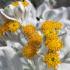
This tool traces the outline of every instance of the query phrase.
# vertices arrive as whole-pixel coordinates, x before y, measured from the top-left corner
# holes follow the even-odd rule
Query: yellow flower
[[[23,6],[26,7],[30,4],[25,0],[26,1],[22,2]]]
[[[25,2],[21,2],[24,7],[26,7],[30,4],[25,0],[23,1]],[[12,5],[16,7],[17,5],[18,7],[19,3],[18,1],[14,1],[16,2],[12,2]]]
[[[59,58],[59,55],[56,53],[49,53],[43,56],[45,57],[43,58],[44,62],[48,65],[48,68],[55,68],[53,69],[57,68],[58,64],[62,63],[61,62]]]
[[[34,26],[30,24],[30,25],[23,26],[23,30],[22,30],[25,36],[28,37],[33,34],[36,30],[35,26]]]
[[[11,32],[15,32],[20,28],[20,24],[16,21],[10,21],[8,27]]]
[[[63,27],[62,23],[58,22],[59,21],[48,20],[44,22],[41,27],[42,32],[44,32],[48,29],[55,30],[59,30]]]
[[[31,34],[29,38],[29,44],[33,45],[37,47],[39,47],[41,45],[42,41],[42,37],[39,33],[35,32],[36,33]]]
[[[9,29],[8,25],[9,27],[9,21],[5,23],[4,24],[2,27],[4,32],[7,32]]]
[[[44,22],[41,27],[41,29],[44,33],[47,29],[54,29],[54,25],[53,27],[54,21],[49,20],[48,22],[48,20]]]
[[[57,20],[54,25],[55,30],[58,30],[62,29],[63,25],[61,22],[57,22]]]
[[[46,38],[53,39],[58,37],[58,35],[55,30],[47,29],[49,30],[46,30],[44,34],[45,34]]]
[[[19,5],[18,1],[14,2],[12,2],[12,5],[16,7],[17,6]]]
[[[9,23],[7,20],[7,22],[0,26],[0,37],[3,36],[4,33],[8,31],[8,27]]]
[[[37,53],[37,49],[35,47],[28,44],[27,45],[26,44],[22,50],[22,55],[27,58],[30,59],[34,57],[36,55],[37,55],[36,51]]]
[[[61,50],[63,46],[63,44],[60,40],[56,39],[52,39],[54,40],[50,40],[48,43],[46,39],[46,45],[50,50],[57,51]]]

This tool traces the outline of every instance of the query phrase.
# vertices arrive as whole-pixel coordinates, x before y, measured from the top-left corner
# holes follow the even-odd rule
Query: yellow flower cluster
[[[23,25],[23,30],[22,30],[25,36],[29,38],[29,36],[33,34],[36,30],[36,27],[31,24],[28,25],[24,26]]]
[[[9,30],[9,31],[14,32],[15,32],[20,28],[20,24],[16,21],[10,21],[8,26]]]
[[[33,57],[37,51],[35,50],[38,50],[42,42],[42,37],[38,32],[37,30],[36,32],[36,27],[31,24],[24,26],[23,27],[22,31],[24,35],[25,35],[28,40],[28,44],[27,42],[28,46],[28,47],[23,46],[27,49],[24,50],[26,51],[22,50],[23,54],[25,53],[25,55],[23,56],[30,58],[31,58],[31,55]],[[29,52],[25,50],[28,50],[30,51],[30,54],[26,54]],[[29,50],[29,49],[33,48],[35,49],[33,50]],[[23,47],[23,49],[24,49],[24,48]]]
[[[54,21],[48,20],[49,21],[45,21],[42,25],[41,28],[42,32],[47,32],[45,31],[49,29],[52,30],[54,29],[55,30],[60,30],[63,26],[61,23],[61,22]]]
[[[9,21],[5,23],[4,23],[2,27],[5,33],[6,32],[9,30],[8,25],[9,25]]]
[[[23,6],[26,7],[30,4],[25,0],[24,1],[23,3],[22,1]]]
[[[4,33],[9,31],[14,32],[15,32],[20,28],[20,24],[16,21],[8,21],[1,26],[0,27],[0,37],[3,36]]]
[[[51,39],[58,38],[57,33],[56,34],[55,30],[47,29],[44,34],[46,37],[47,40],[48,38],[50,39],[53,38]]]
[[[52,30],[46,30],[45,34],[46,38],[45,45],[50,49],[56,51],[60,51],[58,50],[62,49],[63,45],[62,41],[60,40],[56,32]]]
[[[26,7],[30,4],[25,0],[22,2],[20,3],[25,7]],[[16,6],[14,7],[19,6],[19,2],[17,1],[14,2],[13,1],[11,5]]]
[[[58,56],[59,56],[57,52],[61,50],[63,46],[63,44],[59,38],[58,36],[58,32],[56,32],[62,28],[62,24],[59,22],[49,20],[49,21],[44,22],[41,27],[42,32],[43,32],[46,39],[45,42],[46,47],[48,47],[48,49],[49,49],[47,54],[44,56],[44,60],[48,65],[49,67],[53,67],[53,68],[57,67],[57,66],[60,62],[60,60]],[[49,52],[50,51],[52,52]],[[54,52],[54,53],[53,54],[53,52]]]
[[[4,33],[8,31],[8,26],[7,22],[8,24],[8,20],[5,24],[4,22],[4,25],[1,25],[0,28],[0,36],[1,38],[4,34]]]
[[[26,37],[27,37],[29,45],[30,44],[36,46],[40,46],[40,45],[42,42],[42,36],[36,31],[36,27],[30,24],[30,25],[23,26],[23,32]]]
[[[60,56],[56,53],[49,53],[45,55],[44,56],[44,61],[48,66],[48,68],[54,68],[54,70],[56,70],[57,66],[57,65],[61,63],[59,57]]]
[[[62,26],[61,22],[55,22],[54,26],[55,30],[59,30],[62,29],[63,25]]]
[[[54,27],[53,23],[54,25],[54,21],[49,21],[51,20],[43,22],[42,26],[41,27],[42,32],[44,32],[49,29],[51,29],[51,31]]]
[[[18,1],[14,2],[13,1],[11,5],[15,6],[15,7],[19,5]]]
[[[28,44],[29,42],[32,46],[33,45],[37,47],[41,47],[40,46],[42,42],[42,38],[40,34],[36,32],[32,34],[31,33],[29,40]]]
[[[36,55],[37,53],[36,54],[37,50],[34,46],[33,46],[29,44],[27,44],[27,46],[26,44],[22,50],[22,55],[29,59],[30,59]]]
[[[48,48],[55,51],[59,51],[62,47],[62,43],[58,36],[58,32],[57,34],[56,30],[60,30],[62,28],[62,24],[58,22],[49,20],[49,21],[44,22],[42,25],[41,29],[44,34],[46,38],[46,42],[45,43]],[[54,25],[55,25],[55,26],[54,27]]]
[[[54,40],[50,40],[48,43],[46,39],[47,46],[49,49],[55,51],[55,52],[61,50],[63,46],[63,45],[61,41],[57,39],[52,39]]]

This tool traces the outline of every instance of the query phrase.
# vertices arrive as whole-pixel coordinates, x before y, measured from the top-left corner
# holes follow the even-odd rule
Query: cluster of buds
[[[61,40],[58,35],[59,31],[62,27],[62,24],[60,22],[48,20],[49,21],[46,21],[42,24],[41,29],[46,39],[45,40],[45,45],[48,49],[48,50],[47,54],[44,55],[44,59],[45,63],[49,64],[48,65],[48,68],[51,68],[49,67],[56,69],[58,64],[61,63],[60,60],[58,51],[60,51],[62,49],[63,45],[62,41]]]
[[[31,58],[35,56],[36,55],[39,48],[42,42],[42,37],[38,32],[36,29],[36,27],[31,24],[27,25],[22,27],[24,28],[22,29],[23,33],[28,41],[27,45],[26,43],[25,46],[22,50],[22,52],[23,56],[24,56],[30,59]]]

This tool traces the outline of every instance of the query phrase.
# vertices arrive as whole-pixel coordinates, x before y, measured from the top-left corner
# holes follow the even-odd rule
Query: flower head
[[[62,49],[63,45],[63,43],[58,39],[52,39],[54,40],[50,40],[48,43],[46,39],[46,46],[50,49],[54,51],[58,51]]]
[[[50,38],[48,39],[53,39],[58,37],[58,35],[55,30],[54,30],[49,29],[44,32],[46,33],[44,33],[47,39]]]
[[[46,21],[42,24],[41,29],[44,33],[47,29],[54,29],[54,25],[53,27],[54,21],[49,21],[51,20],[47,21]]]
[[[2,27],[4,32],[7,32],[9,29],[8,25],[9,27],[9,21],[5,23],[4,23]]]
[[[8,26],[9,30],[9,31],[14,32],[15,32],[20,28],[20,24],[16,21],[10,21]]]
[[[9,23],[7,20],[7,22],[0,26],[0,37],[3,36],[4,33],[8,31],[8,27]]]
[[[37,50],[34,46],[27,44],[27,46],[26,44],[22,50],[22,55],[27,58],[30,59],[34,57],[37,53],[36,54]]]
[[[30,4],[25,0],[22,2],[20,3],[25,7],[26,7]],[[17,1],[13,2],[12,1],[12,5],[16,7],[17,6],[19,5],[19,2]]]
[[[19,5],[18,1],[14,2],[12,2],[12,5],[16,7],[17,6]]]
[[[36,33],[31,34],[29,38],[29,44],[33,45],[37,47],[41,45],[42,41],[42,37],[39,33],[35,32]]]
[[[63,25],[61,22],[55,22],[54,26],[55,30],[59,30],[62,29]]]
[[[45,55],[44,54],[44,59],[43,59],[46,64],[47,64],[49,68],[55,68],[59,65],[58,64],[62,63],[61,62],[59,58],[59,55],[56,53],[49,53]]]
[[[30,4],[25,0],[24,1],[23,3],[22,1],[23,6],[26,7]]]
[[[58,22],[59,21],[48,20],[44,22],[41,27],[42,32],[44,32],[49,29],[54,30],[52,29],[56,30],[60,30],[63,26],[62,23]]]
[[[23,26],[23,30],[22,30],[25,36],[28,37],[33,34],[36,30],[35,25],[34,27],[31,23],[30,25]]]

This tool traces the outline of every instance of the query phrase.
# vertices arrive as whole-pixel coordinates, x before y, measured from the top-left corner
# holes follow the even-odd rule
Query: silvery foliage
[[[0,17],[0,21],[1,19],[0,23],[1,22],[5,23],[3,22],[9,19],[10,20],[19,20],[17,21],[21,23],[21,25],[24,25],[31,22],[39,29],[39,26],[40,28],[42,22],[45,20],[51,19],[61,21],[64,25],[64,27],[59,34],[59,35],[62,40],[64,44],[64,46],[60,52],[59,51],[61,62],[62,60],[62,65],[61,63],[58,67],[58,70],[69,70],[70,68],[68,67],[70,63],[70,42],[69,44],[70,38],[70,25],[69,14],[70,10],[69,12],[70,8],[68,7],[69,8],[62,7],[57,9],[53,9],[49,3],[47,2],[45,2],[40,6],[39,7],[36,11],[35,9],[32,5],[31,3],[31,6],[25,9],[25,8],[21,6],[23,5],[21,5],[16,8],[12,7],[11,5],[7,7],[4,9],[0,9],[0,13],[2,17]],[[27,41],[22,33],[22,32],[23,31],[19,30],[15,33],[7,32],[3,38],[1,40],[0,38],[0,45],[3,47],[0,47],[0,70],[48,70],[47,65],[44,63],[42,59],[44,53],[45,54],[47,51],[47,47],[46,49],[44,43],[42,43],[42,44],[38,52],[37,51],[37,56],[35,57],[31,60],[27,59],[23,57],[22,56],[20,53],[23,46],[23,45],[27,43]],[[7,45],[6,47],[4,46],[3,48],[4,43],[3,45],[4,41]],[[38,17],[41,19],[39,21],[35,18]],[[3,43],[1,43],[2,40]],[[50,70],[52,70],[51,68]],[[23,13],[20,13],[21,12]],[[25,13],[27,14],[24,14]],[[1,23],[0,24],[1,26]]]

